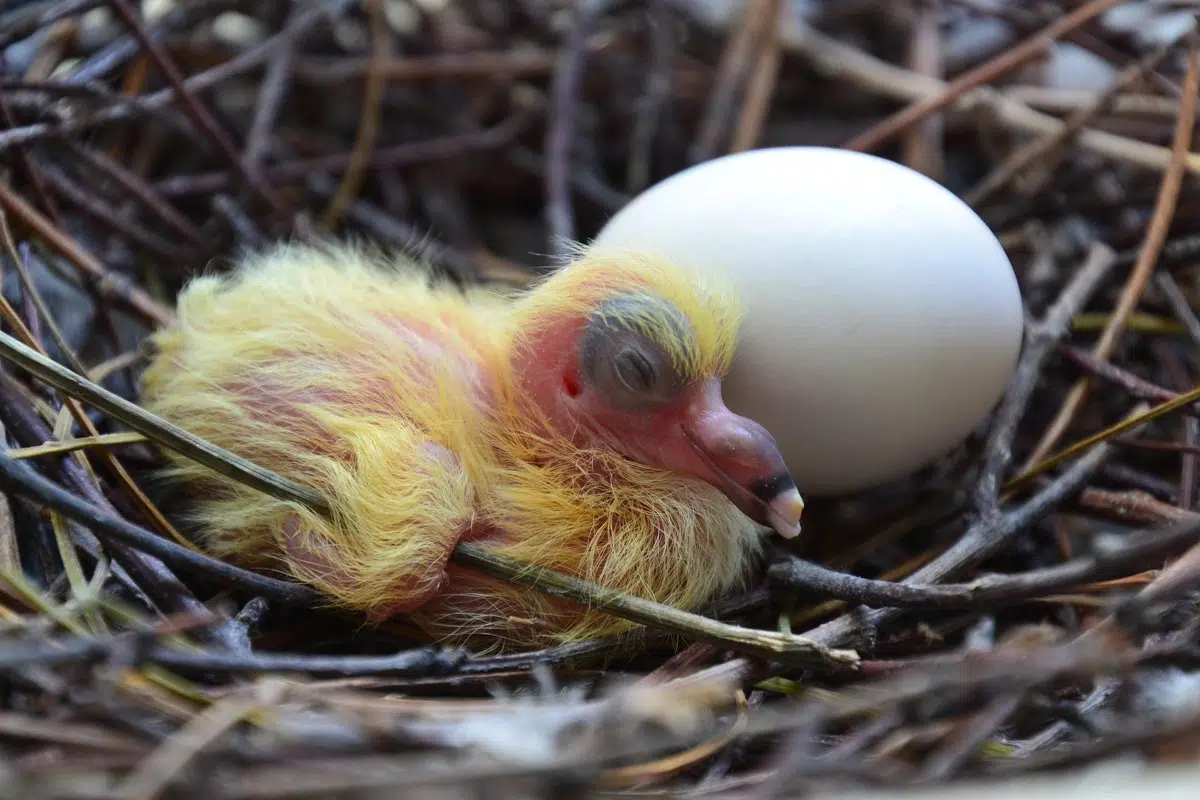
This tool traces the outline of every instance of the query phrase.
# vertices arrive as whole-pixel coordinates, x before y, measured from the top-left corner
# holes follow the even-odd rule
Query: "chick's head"
[[[513,375],[554,435],[568,438],[578,447],[610,449],[640,464],[698,478],[717,487],[747,516],[789,538],[798,534],[803,502],[773,437],[763,426],[726,408],[721,385],[736,351],[742,312],[737,294],[729,282],[657,258],[623,252],[588,251],[533,289],[518,307],[518,330],[514,344]]]

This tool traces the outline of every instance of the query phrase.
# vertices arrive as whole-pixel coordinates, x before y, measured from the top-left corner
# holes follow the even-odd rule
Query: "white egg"
[[[782,147],[755,150],[716,159],[680,172],[636,197],[607,223],[593,244],[654,253],[701,270],[724,270],[740,288],[746,313],[741,342],[723,392],[730,408],[763,424],[775,437],[803,495],[853,492],[905,476],[952,450],[983,421],[1005,391],[1020,353],[1024,311],[1017,281],[1004,249],[982,220],[949,190],[907,167],[879,157],[822,147]]]

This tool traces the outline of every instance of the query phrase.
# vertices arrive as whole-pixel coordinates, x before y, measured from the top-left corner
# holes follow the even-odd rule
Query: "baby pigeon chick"
[[[404,613],[436,640],[497,650],[540,646],[621,632],[631,623],[458,567],[447,559],[458,541],[472,541],[502,554],[675,607],[692,609],[737,587],[762,546],[763,525],[786,537],[796,536],[803,503],[770,433],[724,406],[720,384],[735,351],[740,320],[738,300],[730,286],[645,255],[588,251],[517,297],[436,285],[412,264],[390,262],[348,247],[286,245],[255,255],[230,274],[196,278],[180,293],[178,323],[155,335],[155,357],[145,375],[144,405],[155,414],[328,497],[334,510],[327,515],[252,490],[179,456],[168,473],[189,486],[194,501],[191,516],[208,551],[250,568],[281,573],[314,586],[338,605],[363,612],[373,622]]]

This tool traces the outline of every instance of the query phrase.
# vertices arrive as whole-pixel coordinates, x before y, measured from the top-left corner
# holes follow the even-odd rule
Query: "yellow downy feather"
[[[678,607],[693,608],[738,586],[761,543],[760,530],[713,487],[693,479],[647,468],[606,450],[584,450],[541,432],[545,430],[511,375],[510,358],[519,339],[558,315],[585,316],[614,290],[642,289],[668,299],[686,316],[695,334],[690,345],[651,318],[642,322],[687,375],[724,374],[736,343],[739,310],[727,284],[705,282],[667,263],[626,254],[587,252],[515,300],[480,290],[435,287],[420,268],[346,246],[303,247],[287,245],[252,257],[232,274],[197,278],[179,296],[179,323],[154,337],[158,354],[144,377],[144,403],[151,412],[330,497],[335,511],[330,518],[237,484],[181,457],[173,457],[170,475],[193,486],[192,518],[208,551],[235,562],[312,583],[335,603],[379,619],[404,611],[436,638],[492,650],[549,644],[620,632],[631,624],[446,564],[449,550],[465,530],[505,555]],[[297,557],[298,548],[318,557]]]

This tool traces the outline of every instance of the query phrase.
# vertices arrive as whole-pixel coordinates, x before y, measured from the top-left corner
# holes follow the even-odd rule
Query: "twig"
[[[0,206],[27,227],[87,277],[94,281],[99,295],[129,308],[154,325],[166,325],[174,319],[174,314],[143,291],[118,274],[112,272],[39,213],[6,185],[0,182]]]
[[[1190,741],[1200,730],[1200,714],[1188,714],[1182,718],[1162,723],[1141,716],[1130,721],[1120,730],[1110,732],[1108,736],[1089,742],[1064,745],[1048,752],[1019,759],[1005,759],[989,764],[985,774],[992,779],[1010,779],[1017,770],[1033,772],[1062,770],[1061,774],[1067,774],[1063,768],[1082,765],[1126,752],[1143,751],[1152,744]],[[1132,782],[1128,784],[1130,792],[1138,792],[1137,784]],[[1140,781],[1143,785],[1147,779],[1143,777]]]
[[[1130,416],[1121,421],[1067,447],[1055,454],[1022,471],[1005,485],[1006,491],[1013,491],[1039,475],[1091,448],[1144,425],[1149,422],[1200,401],[1200,386],[1176,398]]]
[[[223,193],[217,193],[212,196],[210,204],[213,210],[228,223],[236,239],[244,246],[254,248],[264,247],[268,245],[267,239],[258,228],[254,221],[239,204],[228,195]]]
[[[973,714],[949,736],[946,746],[929,758],[915,783],[928,785],[941,783],[959,772],[964,764],[978,756],[980,747],[1018,710],[1024,699],[1022,693],[1014,693],[1008,696],[993,699],[981,709]]]
[[[1144,531],[1131,535],[1120,545],[1059,565],[1012,575],[988,575],[968,583],[933,585],[872,580],[834,571],[794,557],[772,566],[769,572],[771,579],[783,585],[866,606],[907,608],[976,609],[1017,603],[1072,587],[1132,574],[1176,551],[1195,543],[1200,536],[1200,514],[1189,514],[1185,519],[1161,531]]]
[[[1196,454],[1187,450],[1197,450],[1197,420],[1193,417],[1184,416],[1180,421],[1183,435],[1183,442],[1159,443],[1176,445],[1181,448],[1179,486],[1179,504],[1188,510],[1194,507],[1194,498],[1197,463]],[[1152,348],[1159,354],[1159,358],[1172,382],[1183,391],[1193,384],[1188,370],[1174,349],[1161,338],[1151,343]],[[1192,314],[1194,324],[1200,325]],[[1190,309],[1187,314],[1191,315]]]
[[[47,27],[71,16],[85,12],[102,4],[107,0],[51,0],[47,2],[39,3],[27,8],[19,8],[0,17],[0,47],[1,51],[16,42],[32,35],[42,28]]]
[[[53,438],[53,433],[27,402],[16,381],[5,371],[0,373],[0,416],[4,423],[5,433],[17,442],[32,446],[35,442],[41,444]],[[120,565],[115,571],[116,577],[150,608],[154,607],[157,601],[149,595],[154,594],[160,602],[169,599],[165,591],[161,596],[157,591],[165,582],[144,581],[149,585],[149,593],[135,582],[133,575],[143,577],[156,574],[155,565],[133,563],[143,557],[134,551],[117,554],[121,564],[129,563],[129,573]],[[77,461],[59,458],[55,464],[60,475],[80,493],[91,498],[97,505],[110,505],[93,481],[93,476]],[[79,544],[92,555],[99,558],[101,543],[89,532],[79,529]],[[22,501],[16,505],[33,511],[32,506]]]
[[[268,61],[248,133],[246,137],[243,159],[250,171],[258,171],[268,143],[268,138],[280,111],[288,88],[297,42],[304,31],[302,24],[305,20],[302,7],[294,5],[282,30],[280,44]]]
[[[1078,502],[1083,508],[1104,513],[1121,520],[1145,525],[1158,524],[1186,519],[1197,513],[1158,500],[1148,493],[1139,491],[1112,491],[1090,487],[1081,492]]]
[[[651,163],[651,153],[664,109],[670,98],[672,61],[675,47],[670,30],[671,20],[667,0],[649,0],[649,35],[651,39],[651,54],[645,86],[636,102],[635,118],[630,135],[629,152],[625,180],[625,191],[638,192],[649,183]]]
[[[84,147],[74,140],[67,139],[64,143],[72,153],[92,168],[112,180],[140,202],[144,209],[153,214],[177,233],[187,239],[191,246],[205,250],[210,246],[204,234],[175,208],[151,186],[134,173],[100,153]]]
[[[1104,91],[1100,93],[1087,105],[1073,113],[1059,130],[1036,139],[1014,152],[975,186],[963,195],[964,202],[974,207],[978,207],[1030,166],[1054,154],[1063,152],[1066,146],[1096,117],[1112,106],[1120,94],[1160,64],[1190,34],[1186,33],[1176,40],[1159,48],[1123,70]],[[1043,167],[1043,172],[1049,173],[1049,164]]]
[[[151,414],[139,407],[29,348],[11,336],[0,332],[0,356],[14,363],[68,395],[83,400],[104,411],[145,436],[224,475],[235,478],[269,495],[298,502],[317,510],[328,511],[328,500],[311,490],[284,479]]]
[[[169,566],[194,572],[284,604],[310,607],[319,606],[323,601],[315,591],[303,585],[271,578],[241,569],[164,539],[107,511],[97,508],[35,472],[27,464],[0,453],[0,483],[6,491],[46,505],[92,530],[154,556]]]
[[[1161,452],[1176,453],[1188,455],[1200,454],[1200,444],[1193,442],[1162,441],[1136,438],[1123,438],[1111,440],[1121,446],[1139,449],[1146,449]],[[1190,504],[1183,503],[1185,508],[1190,508]]]
[[[15,150],[16,160],[22,171],[27,177],[34,194],[42,204],[47,214],[57,221],[59,216],[58,208],[46,188],[45,183],[27,148],[19,146]],[[0,91],[0,120],[6,129],[12,129],[18,126],[7,95]],[[2,53],[0,51],[0,75],[7,76],[8,68]]]
[[[549,666],[567,662],[574,663],[619,654],[627,650],[639,650],[648,643],[648,629],[640,628],[626,634],[571,643],[535,651],[514,653],[498,656],[474,658],[466,661],[458,667],[457,675],[470,675],[514,671],[528,671],[539,665]]]
[[[511,582],[613,614],[638,623],[755,656],[816,668],[846,670],[857,666],[858,658],[853,651],[828,649],[800,637],[730,625],[601,587],[534,565],[528,565],[501,557],[476,544],[460,542],[453,553],[456,563]]]
[[[1012,754],[1013,759],[1023,759],[1054,744],[1069,732],[1073,726],[1072,721],[1060,720],[1038,735],[1017,744]],[[1120,685],[1119,681],[1108,679],[1101,679],[1089,695],[1076,708],[1074,714],[1078,719],[1086,719],[1085,715],[1094,711],[1113,698]]]
[[[939,25],[943,12],[940,0],[916,0],[915,4],[912,37],[908,55],[909,65],[914,72],[938,78],[943,74],[941,33]],[[910,167],[940,181],[944,171],[943,142],[943,120],[937,116],[932,115],[907,133],[904,144],[904,162]]]
[[[993,423],[973,501],[976,511],[994,508],[999,496],[1002,477],[1012,461],[1011,442],[1035,388],[1043,365],[1057,344],[1070,330],[1070,321],[1086,303],[1112,268],[1115,260],[1112,250],[1102,245],[1092,245],[1087,259],[1041,322],[1029,331],[1024,351]]]
[[[694,141],[689,151],[689,162],[695,164],[705,161],[715,156],[729,120],[733,118],[733,109],[738,88],[748,68],[753,52],[754,30],[760,18],[764,0],[756,0],[751,3],[745,3],[739,25],[728,34],[717,72],[717,76]]]
[[[70,82],[81,83],[101,80],[144,50],[137,38],[127,34],[116,39],[82,63],[65,78]],[[148,36],[155,41],[172,34],[186,30],[217,14],[236,8],[241,5],[240,0],[193,0],[188,3],[173,7],[148,31]]]
[[[550,96],[549,123],[546,135],[545,217],[550,239],[549,246],[558,259],[563,260],[569,256],[570,243],[574,241],[575,232],[574,217],[568,178],[570,171],[571,149],[575,129],[577,96],[582,79],[587,41],[592,31],[614,0],[583,0],[575,5],[576,22],[567,38],[555,70]]]
[[[751,149],[757,145],[775,90],[780,62],[781,44],[778,32],[783,8],[782,0],[760,0],[751,12],[757,15],[754,37],[758,44],[758,57],[750,77],[745,96],[730,143],[729,151],[733,153]]]
[[[39,122],[0,132],[0,153],[21,145],[47,139],[59,139],[112,122],[141,117],[155,118],[186,135],[193,133],[187,120],[168,106],[173,96],[169,89],[148,97],[116,95],[103,87],[92,85],[82,86],[3,79],[0,83],[0,89],[37,92],[54,96],[91,99],[107,101],[105,107],[95,111],[69,116],[50,108],[50,114],[60,120],[56,122]]]
[[[1136,595],[1119,605],[1111,618],[1105,620],[1087,633],[1094,635],[1112,620],[1123,624],[1127,627],[1135,627],[1134,623],[1139,622],[1153,605],[1162,603],[1191,592],[1200,584],[1200,543],[1196,543],[1164,569]]]
[[[163,236],[113,212],[112,203],[91,194],[59,168],[52,166],[45,170],[45,175],[49,183],[59,195],[100,224],[120,234],[128,240],[139,245],[164,263],[185,263],[189,257],[189,251],[177,245]]]
[[[24,293],[29,297],[63,357],[77,373],[82,373],[86,371],[66,340],[43,298],[23,258],[17,253],[5,218],[0,213],[0,234],[9,250]],[[181,542],[182,538],[153,502],[147,497],[114,454],[107,450],[101,450],[101,458],[124,487],[140,509],[153,523],[158,530]],[[64,401],[68,411],[88,436],[99,437],[99,430],[72,396]],[[30,346],[31,351],[44,358],[49,358],[29,332],[14,324]],[[0,297],[0,307],[7,309],[7,304]]]
[[[1021,67],[1042,53],[1066,33],[1078,28],[1119,4],[1123,0],[1091,0],[1082,6],[1048,25],[1041,31],[992,60],[963,74],[951,81],[939,95],[913,104],[895,113],[845,144],[846,149],[865,152],[874,150],[930,115],[947,107],[968,91],[997,79]]]
[[[461,277],[479,273],[471,257],[455,248],[433,241],[414,227],[396,219],[371,203],[358,199],[353,202],[347,211],[347,215],[352,221],[383,241],[391,244],[399,249],[416,255],[421,262],[444,268]],[[309,191],[325,200],[331,198],[336,189],[333,180],[326,174],[315,172],[308,175],[306,182]]]
[[[1015,85],[1004,88],[1007,96],[1033,108],[1056,113],[1071,113],[1092,107],[1097,97],[1096,93],[1090,90],[1060,89],[1051,87],[1027,85]],[[1178,112],[1179,99],[1150,94],[1124,93],[1116,96],[1108,104],[1107,112],[1117,115],[1168,117],[1173,120]]]
[[[800,26],[801,34],[784,41],[788,51],[804,57],[822,73],[834,79],[851,80],[868,90],[907,101],[918,102],[941,96],[946,91],[947,83],[890,64],[804,26]],[[996,121],[1022,131],[1050,135],[1063,130],[1064,123],[1052,116],[1035,111],[1019,101],[1014,95],[979,86],[954,102],[954,110],[968,113],[981,108],[991,112]],[[1087,129],[1078,134],[1077,143],[1084,148],[1104,156],[1157,171],[1165,170],[1173,157],[1171,149],[1099,130]],[[1191,154],[1185,158],[1188,173],[1200,175],[1200,154]]]
[[[561,55],[545,49],[520,49],[461,53],[442,53],[428,56],[390,57],[380,63],[378,69],[390,81],[396,83],[412,83],[446,78],[501,77],[514,79],[551,73],[560,62]],[[360,78],[371,69],[371,58],[309,58],[297,62],[295,75],[309,83],[323,85],[340,83]],[[612,47],[612,37],[603,33],[587,36],[583,45],[587,55],[594,55]]]
[[[1194,343],[1200,347],[1200,323],[1188,300],[1176,281],[1169,272],[1161,271],[1155,275],[1155,281],[1157,286],[1178,320],[1184,327]]]
[[[1047,19],[1061,13],[1059,9],[1048,10],[1044,13],[1022,10],[1016,5],[999,5],[987,0],[953,0],[954,4],[973,9],[981,14],[1001,19],[1012,27],[1015,33],[1026,35],[1037,33]],[[1112,45],[1084,27],[1065,32],[1062,39],[1086,50],[1115,66],[1128,66],[1136,60],[1134,56]],[[1147,77],[1164,95],[1178,99],[1181,91],[1180,86],[1158,71],[1151,71]],[[1105,20],[1099,20],[1102,27]]]
[[[111,796],[117,800],[153,800],[161,795],[188,763],[236,724],[260,708],[263,701],[250,696],[231,695],[222,698],[194,716],[176,733],[164,741],[144,759],[113,789]]]
[[[1179,393],[1153,383],[1116,366],[1109,361],[1097,359],[1093,354],[1074,345],[1063,343],[1058,345],[1058,351],[1093,375],[1115,383],[1133,397],[1140,400],[1163,401],[1179,398]],[[1189,410],[1189,413],[1200,413],[1200,408]]]
[[[258,653],[250,655],[186,651],[157,646],[145,653],[145,660],[179,671],[270,673],[298,673],[341,677],[372,676],[404,677],[409,676],[433,676],[459,671],[467,654],[461,650],[441,650],[431,647],[415,648],[388,655],[376,656],[317,656],[301,654],[269,653]]]
[[[1188,50],[1188,67],[1184,83],[1184,90],[1172,146],[1172,160],[1162,180],[1153,215],[1139,259],[1127,281],[1108,324],[1091,352],[1099,359],[1108,359],[1123,331],[1125,321],[1137,306],[1156,265],[1173,216],[1184,174],[1184,159],[1192,140],[1200,81],[1200,65],[1197,60],[1197,39],[1194,33],[1189,35]],[[1086,400],[1092,383],[1086,378],[1075,384],[1053,420],[1026,461],[1027,469],[1043,460],[1061,438]]]
[[[322,223],[326,229],[333,229],[349,204],[357,194],[362,182],[366,166],[378,135],[384,92],[387,85],[386,75],[378,68],[380,64],[390,53],[391,31],[385,16],[384,0],[368,0],[368,12],[370,20],[371,52],[371,66],[368,72],[364,97],[361,108],[358,128],[350,159],[341,181],[322,218]]]
[[[474,151],[495,149],[507,145],[529,125],[531,119],[528,115],[518,115],[491,128],[475,132],[434,138],[377,149],[370,153],[366,162],[368,166],[378,168],[407,166],[458,157]],[[354,158],[353,152],[298,160],[262,168],[262,173],[273,182],[280,183],[307,178],[313,172],[339,172],[349,168]],[[155,186],[164,197],[177,197],[215,192],[228,188],[232,182],[230,174],[222,171],[191,175],[176,176],[165,179]]]
[[[568,180],[572,188],[581,196],[589,200],[602,210],[612,213],[617,211],[629,202],[631,196],[608,185],[591,172],[575,169],[569,171]],[[528,174],[545,179],[546,165],[543,159],[533,151],[518,144],[511,144],[505,148],[505,153],[512,165]]]
[[[283,202],[261,177],[251,171],[238,153],[236,145],[212,115],[205,109],[196,96],[185,84],[183,75],[160,43],[153,38],[142,23],[129,0],[110,0],[110,5],[123,20],[143,48],[167,77],[177,95],[185,113],[197,126],[248,185],[270,205],[275,213],[281,212],[284,206]]]
[[[15,459],[23,459],[62,454],[95,447],[109,447],[117,445],[137,443],[146,441],[145,437],[138,433],[123,432],[96,436],[90,436],[63,441],[53,442],[33,447],[6,450],[6,454]]]

